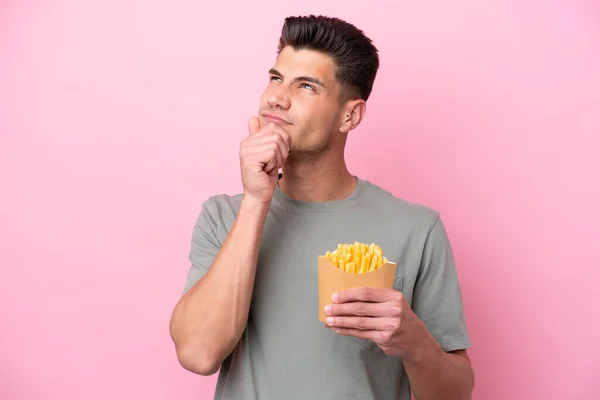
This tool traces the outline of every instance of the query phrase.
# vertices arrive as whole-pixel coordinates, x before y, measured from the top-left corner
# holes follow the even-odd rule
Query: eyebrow
[[[325,84],[320,80],[314,77],[306,76],[303,76],[295,78],[296,83],[298,81],[304,81],[313,83],[320,86],[324,88],[326,88]],[[282,78],[283,78],[283,75],[277,70],[273,68],[269,70],[269,74]]]

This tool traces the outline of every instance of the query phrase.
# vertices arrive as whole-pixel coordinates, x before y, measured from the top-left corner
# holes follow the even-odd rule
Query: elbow
[[[203,376],[210,376],[216,373],[219,369],[221,365],[221,361],[216,358],[206,354],[206,351],[188,346],[176,346],[176,350],[178,361],[183,368],[193,373]]]
[[[204,376],[209,376],[218,372],[225,357],[222,346],[222,341],[215,342],[212,337],[196,333],[195,334],[187,331],[181,327],[181,323],[174,312],[173,316],[170,322],[169,333],[174,344],[178,361],[183,368],[193,373]]]

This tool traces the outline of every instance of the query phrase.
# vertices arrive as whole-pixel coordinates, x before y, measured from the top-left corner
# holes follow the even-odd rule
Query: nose
[[[291,103],[290,98],[287,92],[287,89],[281,85],[278,87],[273,89],[268,98],[268,103],[271,108],[279,108],[283,110],[289,109]]]

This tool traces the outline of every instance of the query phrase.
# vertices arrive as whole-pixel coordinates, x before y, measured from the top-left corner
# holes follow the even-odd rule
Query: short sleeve
[[[215,218],[212,214],[214,212],[211,201],[207,200],[202,204],[202,208],[196,220],[193,230],[189,254],[190,267],[188,272],[185,286],[183,292],[184,296],[204,275],[208,270],[216,256],[221,246],[221,244],[216,234]]]
[[[444,225],[438,216],[431,228],[425,243],[420,269],[413,292],[412,309],[425,324],[430,332],[440,344],[444,351],[452,351],[467,348],[471,346],[465,319],[462,295],[457,275],[453,254]]]

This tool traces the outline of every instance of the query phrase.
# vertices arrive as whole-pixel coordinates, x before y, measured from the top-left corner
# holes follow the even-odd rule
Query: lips
[[[289,122],[285,119],[281,117],[276,116],[276,115],[264,113],[263,116],[267,121],[272,122],[279,124],[292,124]]]

